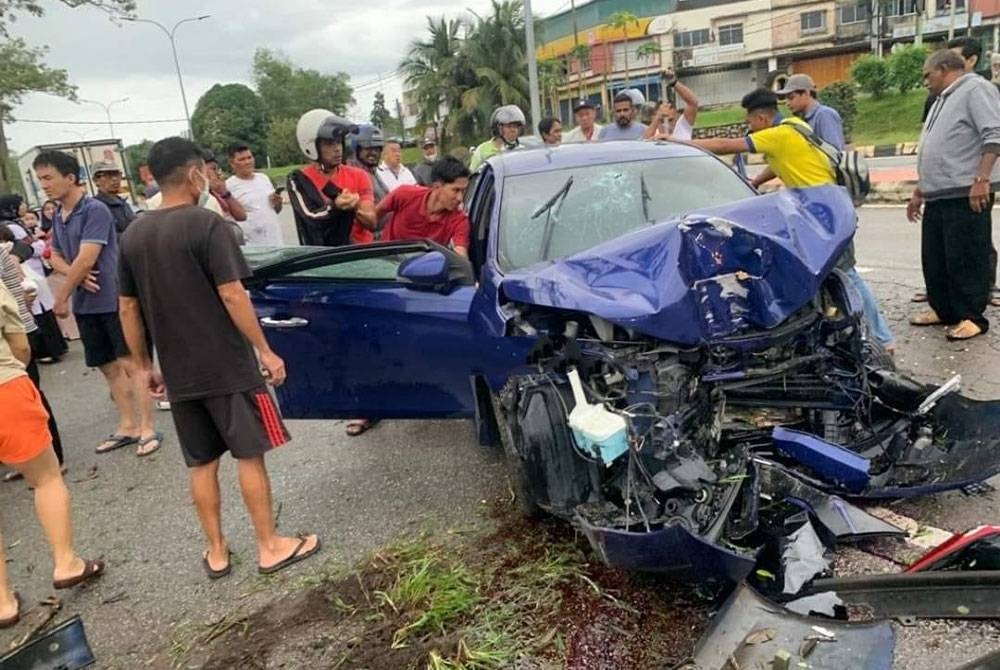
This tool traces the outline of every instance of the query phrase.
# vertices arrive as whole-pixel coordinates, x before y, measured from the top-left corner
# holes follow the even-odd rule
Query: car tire
[[[512,431],[507,413],[503,407],[497,394],[491,392],[490,396],[497,428],[505,460],[508,478],[519,514],[525,518],[533,519],[541,516],[545,513],[539,505],[527,476],[527,472],[523,458],[516,448]]]

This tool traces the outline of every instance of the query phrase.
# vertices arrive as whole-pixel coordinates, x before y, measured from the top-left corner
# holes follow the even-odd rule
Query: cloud
[[[354,86],[384,77],[383,89],[390,107],[402,91],[401,81],[388,79],[406,53],[409,42],[426,34],[426,16],[460,16],[471,8],[481,13],[489,8],[490,0],[383,0],[372,3],[346,0],[217,0],[208,4],[202,0],[140,1],[138,15],[171,26],[180,19],[211,13],[211,18],[179,26],[175,38],[190,110],[203,92],[217,82],[251,83],[252,54],[259,46],[284,52],[297,64],[326,72],[348,72]],[[117,134],[128,143],[172,134],[184,129],[184,123],[126,125],[126,121],[184,117],[168,38],[155,25],[112,21],[102,12],[87,8],[72,9],[52,1],[43,19],[21,16],[11,31],[34,45],[49,45],[48,65],[67,69],[81,96],[106,102],[128,96],[130,101],[113,108]],[[15,118],[72,121],[105,121],[105,112],[96,105],[77,105],[45,95],[29,95],[15,113]],[[88,138],[102,138],[108,133],[95,131],[96,126],[57,126],[14,122],[7,127],[7,133],[18,150],[48,142],[64,142],[86,132]],[[367,117],[377,85],[356,91],[356,116]],[[550,12],[567,3],[562,0],[534,0],[535,12]]]

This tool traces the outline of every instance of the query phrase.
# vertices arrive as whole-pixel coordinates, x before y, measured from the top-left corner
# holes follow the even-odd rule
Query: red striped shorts
[[[262,386],[251,391],[222,396],[171,402],[171,411],[185,461],[189,467],[207,464],[218,459],[227,451],[237,458],[254,458],[288,442],[290,438],[277,406],[267,388]]]

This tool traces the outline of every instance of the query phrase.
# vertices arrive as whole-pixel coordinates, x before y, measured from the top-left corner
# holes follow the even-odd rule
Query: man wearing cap
[[[112,214],[117,235],[121,235],[136,216],[129,204],[118,195],[121,189],[122,171],[113,161],[100,161],[91,166],[92,177],[97,189],[95,198],[105,204]]]
[[[438,160],[437,146],[435,138],[430,135],[426,135],[422,143],[423,157],[421,162],[414,166],[412,170],[413,175],[418,185],[425,186],[430,186],[432,182],[431,175],[434,163]]]
[[[793,74],[788,78],[784,87],[776,93],[783,98],[791,112],[806,122],[819,137],[835,147],[839,150],[843,150],[845,143],[842,118],[834,108],[821,104],[817,99],[816,87],[810,76],[806,74]]]
[[[576,123],[576,127],[563,135],[562,143],[592,142],[597,140],[601,127],[596,121],[596,108],[585,98],[581,98],[574,103],[573,110]]]

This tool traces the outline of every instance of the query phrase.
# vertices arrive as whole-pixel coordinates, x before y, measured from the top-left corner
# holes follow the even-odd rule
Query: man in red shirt
[[[445,246],[451,245],[459,255],[468,258],[470,234],[470,224],[467,214],[462,210],[463,196],[469,182],[469,170],[457,159],[447,156],[437,161],[432,168],[430,187],[411,185],[400,186],[390,193],[377,207],[377,217],[390,213],[394,214],[391,222],[382,235],[383,240],[429,239]]]
[[[357,168],[344,164],[344,142],[355,126],[348,121],[326,110],[311,110],[300,119],[297,126],[297,139],[303,153],[313,161],[307,166],[288,175],[289,198],[295,214],[300,243],[309,245],[338,246],[371,242],[377,224],[372,186],[367,173]]]

